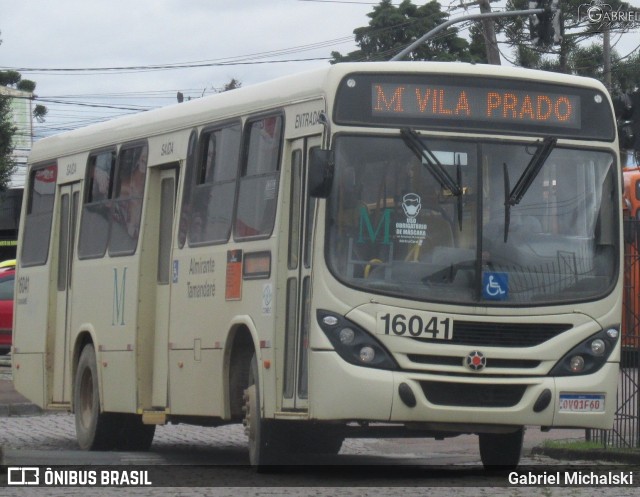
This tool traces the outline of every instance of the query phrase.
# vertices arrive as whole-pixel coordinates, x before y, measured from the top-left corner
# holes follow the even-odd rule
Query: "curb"
[[[35,415],[42,414],[43,410],[39,407],[34,404],[28,403],[16,403],[12,404],[6,404],[0,405],[0,417],[20,416],[25,415]]]
[[[561,448],[552,448],[539,446],[531,448],[531,454],[539,455],[543,455],[560,460],[568,460],[573,461],[577,460],[596,461],[602,461],[614,463],[635,464],[640,464],[640,450],[635,450],[623,451],[612,449],[598,449],[580,450]]]

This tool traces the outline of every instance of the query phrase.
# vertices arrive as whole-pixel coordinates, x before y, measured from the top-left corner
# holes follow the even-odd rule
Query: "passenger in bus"
[[[109,172],[110,161],[100,160],[104,157],[97,157],[96,162],[93,169],[91,187],[91,196],[89,202],[93,203],[107,200],[109,193],[110,171]]]
[[[144,188],[146,172],[147,154],[147,149],[144,147],[134,152],[133,161],[133,166],[129,171],[125,166],[121,170],[122,176],[119,181],[120,185],[114,216],[117,223],[123,225],[129,237],[133,239],[137,239],[140,223]]]

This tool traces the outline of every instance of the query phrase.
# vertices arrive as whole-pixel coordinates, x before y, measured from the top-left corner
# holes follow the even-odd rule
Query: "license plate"
[[[565,394],[561,393],[560,396],[559,412],[604,412],[605,408],[605,394]]]
[[[442,340],[451,340],[453,336],[453,319],[449,316],[424,312],[414,311],[409,312],[403,312],[385,313],[381,312],[377,314],[377,333],[382,335],[411,337],[418,338],[426,338]]]

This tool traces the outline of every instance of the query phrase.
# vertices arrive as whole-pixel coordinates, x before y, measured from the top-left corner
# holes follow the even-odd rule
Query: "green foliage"
[[[640,52],[638,52],[625,59],[621,59],[615,58],[612,64],[613,87],[620,92],[630,92],[640,90]]]
[[[332,51],[332,63],[351,61],[384,61],[389,59],[415,40],[447,20],[449,14],[442,12],[440,3],[433,0],[421,6],[414,5],[410,0],[404,0],[398,6],[394,6],[390,0],[383,0],[367,15],[370,19],[368,26],[358,28],[354,30],[355,40],[360,49],[345,55]],[[458,36],[456,28],[449,28],[415,50],[406,60],[457,61],[468,61],[481,62],[485,54],[479,54],[477,42],[472,51],[468,41]]]
[[[603,26],[589,21],[585,14],[590,2],[586,0],[562,0],[561,5],[564,27],[563,40],[559,46],[551,47],[530,47],[531,36],[528,19],[524,17],[514,18],[504,18],[497,21],[497,30],[504,34],[513,56],[512,62],[518,66],[575,74],[591,77],[604,81],[604,55],[602,47],[602,34]],[[621,55],[614,50],[611,54],[612,68],[611,73],[612,89],[616,91],[631,91],[640,87],[639,53],[631,56]],[[637,29],[640,23],[626,20],[612,22],[608,27],[612,37]],[[627,3],[616,0],[607,0],[606,4],[610,5],[612,10],[629,11],[640,11]],[[508,10],[527,10],[529,0],[508,0],[507,5]]]
[[[18,83],[16,84],[16,88],[19,90],[27,92],[32,93],[34,92],[36,87],[36,83],[30,80],[20,79]]]
[[[235,78],[232,78],[228,83],[224,84],[223,88],[219,92],[224,92],[239,88],[243,85],[242,84],[241,81]]]
[[[41,123],[45,121],[45,118],[48,112],[48,108],[40,104],[36,104],[33,110],[33,115],[36,120]]]
[[[21,75],[18,71],[9,70],[7,71],[0,71],[0,86],[4,86],[13,87],[19,83],[21,79]]]
[[[11,110],[11,97],[0,94],[0,191],[4,191],[8,186],[16,166],[15,162],[12,155],[13,151],[12,139],[17,129],[13,123],[13,118]],[[30,80],[22,79],[22,75],[18,71],[9,70],[5,71],[0,71],[0,86],[11,87],[24,92],[33,93],[36,87],[36,83]],[[40,122],[44,122],[48,109],[42,105],[38,104],[34,106],[33,114],[34,118]]]

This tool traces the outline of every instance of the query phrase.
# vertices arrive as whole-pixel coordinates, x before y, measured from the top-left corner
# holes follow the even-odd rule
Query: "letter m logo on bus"
[[[366,228],[369,239],[372,243],[375,243],[382,228],[383,229],[382,238],[382,244],[389,245],[390,243],[390,231],[391,209],[384,209],[382,212],[382,216],[374,232],[373,225],[366,206],[360,206],[359,232],[358,243],[365,243],[364,236],[364,229]]]
[[[118,278],[118,269],[114,268],[113,304],[112,309],[112,326],[118,326],[116,325],[124,326],[125,322],[124,315],[125,299],[126,277],[127,269],[126,266],[123,270],[121,279]]]

